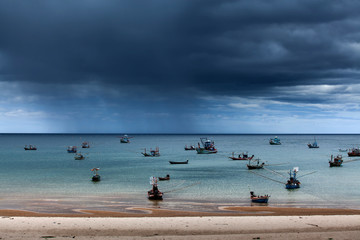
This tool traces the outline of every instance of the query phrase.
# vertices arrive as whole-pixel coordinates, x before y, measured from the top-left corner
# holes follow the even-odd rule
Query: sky
[[[256,0],[108,0],[104,1],[86,0],[34,0],[30,1],[2,0],[0,7],[0,133],[235,133],[360,133],[360,1],[298,0],[287,1],[281,0],[260,1]]]

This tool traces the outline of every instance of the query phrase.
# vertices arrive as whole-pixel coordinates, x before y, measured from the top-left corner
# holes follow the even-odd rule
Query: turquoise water
[[[339,168],[330,168],[328,162],[331,155],[343,154],[344,160],[357,159],[346,157],[346,153],[338,153],[339,148],[350,148],[359,146],[360,135],[316,135],[320,149],[308,149],[307,144],[313,141],[314,135],[278,135],[283,145],[275,146],[268,143],[272,135],[134,135],[129,144],[121,144],[118,135],[80,135],[0,134],[1,188],[0,208],[18,209],[45,212],[70,212],[77,209],[126,210],[128,206],[151,207],[158,207],[174,209],[217,211],[217,207],[226,205],[249,206],[249,188],[259,194],[271,194],[269,206],[322,207],[360,208],[360,189],[357,185],[359,181],[360,161],[345,163]],[[233,161],[228,158],[233,151],[239,153],[247,151],[268,164],[267,169],[253,170],[268,178],[251,173],[246,166],[247,161]],[[193,151],[185,151],[183,146],[198,143],[201,136],[213,139],[218,150],[218,154],[200,155]],[[169,173],[172,180],[159,182],[159,189],[164,192],[164,200],[160,202],[149,201],[146,197],[147,192],[151,187],[149,183],[149,176],[164,176]],[[300,189],[286,190],[284,185],[275,181],[286,182],[289,170],[299,166],[299,174],[302,185]],[[71,145],[77,145],[79,150],[86,156],[85,160],[74,160],[74,154],[66,153],[66,148]],[[153,158],[145,157],[140,153],[145,149],[158,147],[162,156]],[[96,184],[91,181],[92,173],[90,169],[99,167],[102,181]],[[30,144],[38,146],[38,151],[24,151],[23,146]],[[189,165],[170,165],[168,161],[184,161],[189,159]],[[91,148],[81,150],[80,146],[83,141],[90,142]],[[302,177],[300,176],[314,172],[315,173]]]

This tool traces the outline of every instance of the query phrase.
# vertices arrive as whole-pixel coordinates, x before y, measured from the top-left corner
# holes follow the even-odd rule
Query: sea
[[[121,134],[0,134],[0,176],[1,184],[0,209],[13,209],[49,213],[72,213],[81,209],[130,212],[137,208],[157,208],[175,210],[218,212],[222,206],[252,206],[249,191],[253,191],[258,195],[270,194],[268,206],[279,207],[338,208],[360,209],[360,190],[359,185],[360,157],[347,157],[347,152],[340,152],[339,149],[351,149],[360,145],[360,135],[333,135],[281,134],[277,135],[281,139],[282,145],[270,145],[268,140],[276,135],[259,134],[223,134],[193,135],[129,134],[131,143],[120,143]],[[184,151],[184,145],[197,145],[201,138],[205,137],[214,141],[218,154],[198,154],[194,151]],[[247,152],[266,164],[264,169],[248,170],[246,165],[249,161],[236,161],[229,158],[233,153],[238,154]],[[169,173],[170,181],[158,181],[159,188],[164,194],[162,201],[152,201],[147,199],[147,191],[151,189],[150,177],[165,177]],[[295,166],[299,169],[297,176],[301,183],[301,188],[292,190],[285,189],[285,183],[289,177],[289,173]],[[329,167],[330,156],[340,154],[344,157],[343,167]],[[67,146],[78,146],[78,150],[85,156],[85,160],[74,160],[74,153],[67,153]],[[157,148],[161,151],[159,157],[143,157],[142,152]],[[101,182],[91,182],[93,168],[100,168]],[[36,145],[37,151],[24,151],[24,145]],[[308,149],[307,144],[312,143],[315,138],[320,148]],[[189,160],[188,164],[171,165],[168,161],[185,161]],[[83,149],[80,144],[85,141],[90,142],[90,148]]]

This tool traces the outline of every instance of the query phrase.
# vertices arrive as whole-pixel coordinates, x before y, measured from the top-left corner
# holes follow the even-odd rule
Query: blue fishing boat
[[[296,173],[298,172],[298,167],[296,167],[292,170],[290,170],[289,175],[290,176],[289,179],[286,184],[286,189],[295,189],[300,188],[300,183],[301,185],[300,181],[298,181],[296,177]]]
[[[308,148],[319,148],[319,147],[315,138],[314,137],[314,142],[313,143],[309,143],[307,144]]]
[[[130,143],[130,140],[128,139],[132,138],[127,135],[124,135],[124,136],[120,138],[120,142],[123,143]]]
[[[256,196],[253,191],[250,191],[250,197],[252,202],[257,203],[268,203],[269,197],[271,196],[267,195],[261,196]]]
[[[280,138],[279,139],[276,135],[275,138],[271,138],[269,141],[270,145],[281,145]]]
[[[215,148],[214,141],[210,140],[206,138],[200,138],[201,142],[201,146],[200,143],[198,143],[198,147],[196,149],[197,153],[200,154],[208,154],[217,153],[217,149]]]

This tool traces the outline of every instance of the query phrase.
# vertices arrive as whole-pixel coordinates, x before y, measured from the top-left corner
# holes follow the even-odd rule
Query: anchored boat
[[[150,149],[150,153],[148,153],[146,152],[146,148],[143,150],[145,151],[141,153],[146,157],[156,157],[160,156],[159,149],[157,146],[155,150]]]
[[[84,160],[85,159],[84,155],[83,155],[80,153],[76,153],[74,157],[75,160]]]
[[[269,141],[270,145],[281,145],[280,138],[279,139],[276,135],[275,138],[271,138]]]
[[[128,139],[132,138],[127,135],[124,135],[124,136],[120,138],[120,142],[123,143],[130,143],[130,140]]]
[[[214,141],[210,140],[206,138],[200,138],[201,142],[201,146],[200,143],[198,143],[198,147],[196,149],[197,153],[200,154],[208,154],[217,153],[217,149],[215,148]]]
[[[249,164],[248,162],[247,166],[249,170],[256,169],[262,169],[264,167],[265,163],[263,161],[260,165],[260,159],[256,159],[254,160],[249,160]]]
[[[231,157],[229,157],[230,159],[235,160],[252,160],[254,156],[255,155],[250,156],[249,157],[248,152],[243,153],[238,155],[238,157],[235,157],[234,152],[233,152]]]
[[[163,198],[163,194],[158,188],[157,181],[159,180],[155,177],[150,177],[150,184],[152,185],[152,189],[148,191],[148,199],[151,200],[162,200]]]
[[[77,147],[75,146],[69,146],[67,150],[68,153],[76,153],[77,151]]]
[[[195,146],[194,145],[190,145],[190,146],[185,145],[184,149],[187,151],[190,150],[196,150]]]
[[[300,183],[301,185],[300,181],[298,181],[296,177],[296,173],[298,172],[298,167],[293,168],[295,169],[289,171],[289,177],[290,175],[289,179],[286,184],[286,189],[293,189],[300,188]]]
[[[101,178],[99,174],[98,175],[98,171],[101,169],[99,168],[94,168],[90,170],[94,173],[93,174],[92,181],[97,182],[101,180]]]
[[[331,160],[329,162],[330,167],[338,167],[342,166],[343,161],[342,159],[342,155],[338,155],[335,157],[334,158],[332,154],[331,156]]]
[[[257,203],[268,203],[269,197],[271,196],[267,195],[261,196],[256,196],[253,191],[250,191],[250,197],[252,202]]]
[[[169,161],[170,164],[188,164],[189,160],[185,160],[187,161]]]
[[[358,148],[352,148],[348,153],[348,155],[349,157],[360,156],[360,149]]]
[[[89,142],[83,142],[81,146],[83,148],[90,148],[90,146]]]
[[[308,148],[319,148],[319,147],[315,138],[314,137],[314,142],[313,143],[309,143],[307,144]]]
[[[37,147],[33,145],[25,145],[24,148],[26,150],[37,150]]]

